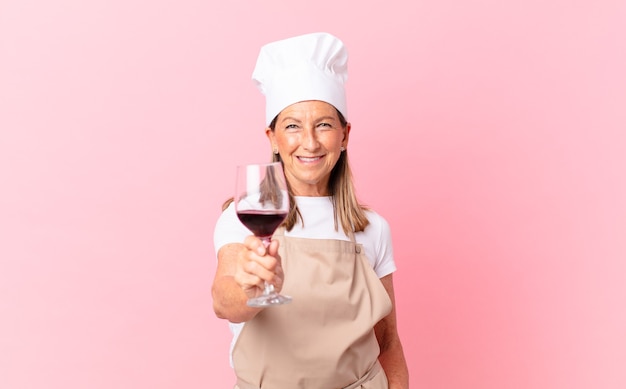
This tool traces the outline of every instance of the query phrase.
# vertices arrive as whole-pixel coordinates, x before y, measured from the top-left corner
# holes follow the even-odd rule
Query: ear
[[[344,132],[344,137],[342,141],[342,146],[345,148],[347,148],[349,137],[350,132],[351,128],[351,123],[348,122],[345,127]]]
[[[275,136],[274,131],[271,130],[271,128],[267,127],[265,130],[266,135],[270,143],[270,146],[273,152],[277,147],[275,140]]]

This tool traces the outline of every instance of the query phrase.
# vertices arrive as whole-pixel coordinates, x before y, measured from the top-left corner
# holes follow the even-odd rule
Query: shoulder
[[[364,232],[369,233],[378,233],[385,234],[390,232],[390,226],[387,220],[381,215],[375,211],[370,209],[365,210],[365,214],[369,222],[369,224],[366,228]]]
[[[356,234],[358,240],[362,240],[364,243],[367,242],[374,245],[377,251],[384,250],[386,246],[391,246],[391,229],[389,224],[383,216],[372,210],[366,210],[366,215],[369,222],[368,226],[361,232]]]

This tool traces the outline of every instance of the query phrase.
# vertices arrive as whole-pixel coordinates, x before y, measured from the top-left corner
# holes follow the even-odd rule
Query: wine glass
[[[289,199],[286,182],[281,162],[243,165],[237,167],[236,193],[234,198],[236,212],[239,219],[256,237],[260,238],[266,248],[270,245],[271,237],[277,228],[285,219],[289,211]],[[278,294],[274,290],[274,285],[265,282],[263,294],[248,300],[247,305],[253,307],[264,307],[292,302],[291,297]]]

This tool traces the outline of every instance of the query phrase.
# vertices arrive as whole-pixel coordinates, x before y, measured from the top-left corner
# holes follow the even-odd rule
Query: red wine
[[[257,237],[268,237],[272,235],[276,229],[284,220],[287,214],[286,212],[268,211],[241,211],[236,213],[240,221]]]

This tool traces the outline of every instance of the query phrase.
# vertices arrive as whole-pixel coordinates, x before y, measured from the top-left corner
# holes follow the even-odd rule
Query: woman
[[[300,36],[268,44],[261,49],[252,78],[266,98],[266,132],[273,155],[273,160],[282,162],[289,189],[292,207],[286,221],[275,234],[268,249],[237,220],[233,204],[227,205],[216,225],[215,237],[218,265],[212,289],[216,316],[229,320],[234,335],[231,351],[231,361],[237,376],[237,389],[345,388],[408,389],[408,370],[397,331],[392,274],[395,270],[389,226],[381,216],[361,206],[356,199],[348,162],[347,149],[351,126],[346,120],[347,114],[344,84],[347,76],[347,53],[342,42],[330,34],[319,33]],[[262,293],[264,281],[272,283],[277,291],[294,297],[291,304],[268,308],[251,308],[246,305],[247,300]]]

